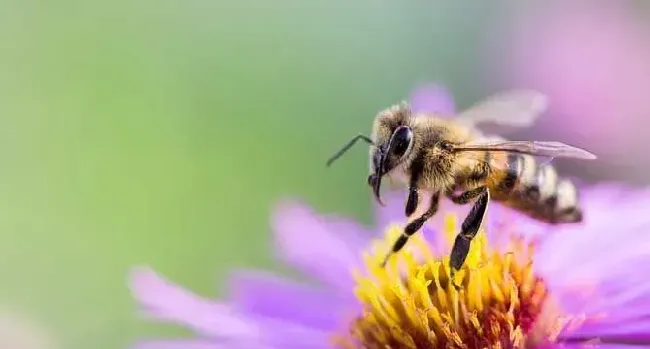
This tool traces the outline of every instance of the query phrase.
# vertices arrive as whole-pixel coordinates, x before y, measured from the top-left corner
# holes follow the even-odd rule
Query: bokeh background
[[[326,158],[353,134],[368,131],[375,112],[407,97],[420,84],[433,81],[448,86],[460,109],[498,90],[516,87],[537,88],[549,94],[552,108],[534,128],[510,133],[508,137],[554,139],[585,147],[600,155],[599,162],[556,162],[565,172],[591,181],[616,180],[638,185],[649,184],[648,131],[650,108],[650,7],[646,1],[572,1],[568,0],[512,1],[220,0],[0,1],[0,320],[1,349],[121,349],[137,338],[157,334],[178,334],[179,330],[146,324],[137,319],[125,282],[127,269],[144,263],[204,295],[218,295],[229,267],[283,268],[272,257],[268,217],[272,205],[284,196],[298,197],[323,212],[338,212],[371,223],[371,201],[365,182],[368,150],[358,147],[328,171],[324,166]]]

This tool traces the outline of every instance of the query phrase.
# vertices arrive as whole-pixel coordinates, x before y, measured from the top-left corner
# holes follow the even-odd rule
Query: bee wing
[[[550,141],[497,141],[485,141],[471,142],[465,145],[460,146],[455,149],[458,151],[470,151],[474,150],[481,151],[499,151],[520,153],[538,156],[554,158],[559,157],[592,160],[597,158],[595,155],[584,149],[568,145],[562,142]]]
[[[491,96],[483,100],[463,111],[458,116],[458,120],[465,123],[474,124],[485,122],[490,122],[501,125],[519,127],[528,127],[534,124],[540,115],[545,112],[548,106],[548,100],[547,96],[537,91],[531,90],[509,90]]]
[[[492,171],[507,171],[514,165],[508,161],[508,157],[504,156],[498,157],[491,156],[486,159],[484,152],[480,151],[470,151],[466,152],[463,152],[462,157],[464,161],[470,160],[479,163],[487,163]],[[553,160],[552,158],[543,158],[539,159],[536,158],[536,163],[540,164],[549,162]]]
[[[477,163],[487,163],[492,171],[502,171],[509,172],[512,170],[519,171],[519,167],[511,167],[514,166],[519,166],[519,164],[511,162],[508,156],[485,156],[485,151],[480,151],[463,151],[462,155],[462,159],[466,161],[473,161]],[[555,159],[555,157],[536,154],[531,156],[534,158],[534,163],[538,166],[549,164]],[[490,153],[494,153],[494,151],[490,151]],[[496,151],[497,153],[502,151]]]

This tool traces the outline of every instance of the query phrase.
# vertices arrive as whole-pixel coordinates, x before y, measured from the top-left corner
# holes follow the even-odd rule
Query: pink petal
[[[561,343],[563,344],[555,344],[535,349],[629,349],[648,348],[648,346],[632,346],[624,344],[619,344],[599,343],[595,344],[589,343],[590,344],[579,343],[575,343],[567,344]]]
[[[332,331],[343,322],[344,305],[348,299],[343,299],[330,292],[306,284],[302,284],[283,279],[267,273],[251,271],[243,271],[233,275],[229,283],[232,301],[238,309],[248,314],[286,321],[291,321],[306,326],[328,331]]]
[[[320,217],[304,205],[296,202],[286,201],[278,204],[273,215],[272,224],[279,250],[279,257],[296,267],[308,275],[338,290],[349,293],[354,284],[352,277],[351,270],[360,263],[360,251],[366,246],[368,238],[364,229],[354,222],[340,219]]]
[[[381,205],[375,201],[373,201],[374,215],[376,230],[378,235],[383,235],[385,229],[392,224],[397,224],[402,225],[407,219],[404,212],[407,195],[406,191],[402,189],[403,190],[393,190],[382,193],[382,200],[386,206]]]
[[[147,315],[160,321],[167,321],[182,324],[206,336],[225,337],[241,337],[252,336],[256,335],[256,329],[240,315],[233,312],[229,307],[200,297],[177,285],[163,278],[149,268],[141,267],[132,269],[129,280],[129,286],[134,297],[145,310]]]
[[[567,334],[566,338],[580,338],[589,337],[608,338],[612,341],[619,343],[623,341],[624,338],[635,337],[639,340],[645,340],[645,344],[650,346],[650,319],[640,319],[637,321],[617,324],[606,321],[599,323],[587,324]],[[613,341],[615,337],[617,340]]]
[[[318,349],[332,349],[331,344],[332,332],[307,327],[298,323],[280,320],[268,319],[263,319],[253,319],[262,331],[261,336],[257,343],[265,343],[271,348],[286,348],[290,349],[294,348],[299,349],[305,348]]]
[[[151,340],[149,341],[145,341],[139,342],[131,346],[130,345],[130,349],[224,349],[228,347],[221,345],[219,345],[213,342],[202,340]],[[238,349],[235,347],[230,347],[233,349]],[[243,347],[240,349],[244,349]]]
[[[600,336],[621,338],[628,335],[637,337],[650,332],[650,283],[642,269],[650,260],[650,219],[645,212],[650,200],[646,190],[643,196],[621,187],[601,185],[596,187],[584,189],[583,199],[591,214],[582,225],[568,225],[558,228],[562,233],[551,236],[544,240],[535,257],[536,272],[545,278],[551,292],[566,312],[590,317],[603,315],[602,320],[588,321],[577,329],[566,334],[567,338],[573,337]]]
[[[129,348],[132,349],[273,349],[272,347],[252,341],[240,342],[218,342],[205,339],[171,339],[169,340],[147,340],[136,343]]]

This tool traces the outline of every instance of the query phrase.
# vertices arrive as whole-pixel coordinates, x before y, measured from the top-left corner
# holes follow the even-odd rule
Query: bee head
[[[368,177],[368,183],[372,188],[378,202],[382,204],[379,193],[381,185],[381,181],[382,177],[404,163],[412,152],[414,141],[414,133],[410,124],[410,110],[406,102],[393,106],[379,113],[375,119],[373,127],[372,137],[360,134],[353,138],[341,149],[337,152],[327,161],[327,165],[329,166],[351,148],[357,141],[362,140],[371,145],[370,150],[370,165],[371,173]]]
[[[413,130],[408,126],[403,125],[396,128],[387,141],[378,144],[371,150],[372,172],[377,175],[385,175],[402,163],[407,158],[413,143]]]
[[[394,106],[379,114],[375,122],[373,130],[373,135],[375,146],[370,149],[370,161],[371,173],[368,178],[368,183],[373,189],[376,199],[381,203],[379,191],[380,191],[382,177],[387,174],[400,165],[407,159],[413,146],[413,131],[408,124],[409,109],[405,103]]]

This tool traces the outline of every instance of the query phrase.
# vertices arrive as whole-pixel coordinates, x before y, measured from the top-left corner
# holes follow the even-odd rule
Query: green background
[[[505,1],[401,1],[339,0],[314,2],[301,0],[71,1],[0,1],[0,184],[0,299],[46,326],[63,349],[119,349],[141,336],[176,332],[137,321],[125,281],[129,266],[147,264],[174,280],[204,294],[219,294],[221,280],[232,266],[278,268],[270,253],[269,213],[274,202],[288,196],[301,198],[322,212],[341,212],[370,223],[370,196],[365,184],[368,151],[359,147],[326,172],[323,161],[352,135],[368,131],[375,112],[408,96],[420,82],[435,81],[447,84],[462,107],[482,96],[490,89],[482,59],[485,39],[499,34],[498,24],[513,11]]]

